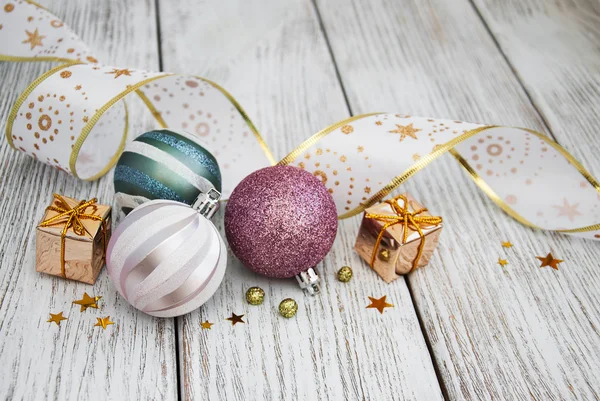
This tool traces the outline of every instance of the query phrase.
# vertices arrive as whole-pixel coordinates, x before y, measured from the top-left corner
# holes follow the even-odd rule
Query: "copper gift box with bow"
[[[408,194],[403,194],[375,205],[365,210],[362,222],[354,249],[388,284],[399,277],[427,264],[437,245],[442,226],[442,217],[433,216],[418,202]]]
[[[46,208],[45,214],[37,228],[36,235],[36,271],[90,284],[94,284],[99,273],[104,264],[105,253],[110,235],[111,219],[111,206],[97,204],[95,198],[89,201],[83,200],[78,200],[54,194],[54,202]]]

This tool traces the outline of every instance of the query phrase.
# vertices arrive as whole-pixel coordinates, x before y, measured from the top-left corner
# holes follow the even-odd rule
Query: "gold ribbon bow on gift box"
[[[107,238],[106,222],[104,218],[94,214],[97,210],[96,203],[98,199],[94,198],[88,201],[82,199],[76,207],[71,207],[63,197],[58,194],[53,194],[54,198],[53,204],[47,207],[45,211],[53,211],[60,214],[42,221],[39,226],[44,227],[58,226],[62,225],[61,238],[61,273],[62,277],[66,278],[65,260],[65,241],[68,230],[72,229],[74,233],[80,236],[88,235],[90,238],[94,238],[85,227],[81,220],[94,220],[102,222],[102,228],[104,255],[106,254]],[[87,208],[92,208],[92,213],[86,213]]]
[[[365,217],[369,219],[373,219],[384,223],[377,237],[370,262],[370,266],[374,268],[376,257],[384,234],[389,227],[399,224],[403,224],[403,230],[402,245],[408,241],[409,229],[418,232],[420,239],[420,243],[418,247],[417,254],[413,261],[411,272],[416,269],[420,260],[425,244],[425,235],[422,230],[424,228],[441,224],[443,220],[440,216],[420,215],[429,210],[424,207],[413,212],[409,211],[409,203],[407,199],[404,195],[399,195],[392,199],[384,201],[393,208],[396,215],[382,214],[366,213]],[[399,199],[403,201],[403,207],[398,202]]]

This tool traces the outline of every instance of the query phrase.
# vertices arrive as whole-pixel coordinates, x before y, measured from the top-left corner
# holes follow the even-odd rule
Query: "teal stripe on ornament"
[[[168,130],[158,130],[148,132],[135,139],[138,140],[149,138],[160,142],[177,152],[176,155],[185,157],[186,161],[192,163],[189,167],[194,170],[193,166],[200,165],[209,171],[218,181],[218,186],[217,188],[220,192],[221,174],[218,163],[214,156],[207,150],[198,143],[172,131]]]
[[[141,196],[148,199],[166,199],[183,201],[179,195],[163,184],[144,173],[136,169],[123,165],[119,165],[115,168],[114,179],[115,193],[123,193],[132,196]],[[125,207],[121,209],[125,212]]]
[[[133,178],[135,184],[151,192],[162,192],[166,190],[172,191],[176,196],[168,197],[160,196],[161,199],[169,199],[181,201],[190,204],[196,199],[200,192],[197,188],[165,165],[142,155],[131,152],[124,152],[120,158],[119,163],[120,166],[126,166],[143,173],[154,180],[151,182],[145,181],[137,177]],[[151,186],[154,182],[158,183],[155,187]],[[128,192],[122,191],[117,191],[115,187],[116,192]]]
[[[182,152],[174,147],[145,134],[135,139],[135,141],[144,143],[160,150],[176,159],[188,167],[196,174],[207,179],[218,191],[221,191],[221,180],[211,173],[211,169],[214,172],[214,168],[209,169],[204,164]]]

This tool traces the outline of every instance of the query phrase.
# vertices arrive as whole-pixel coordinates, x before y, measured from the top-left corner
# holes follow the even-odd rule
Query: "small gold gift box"
[[[442,227],[442,217],[433,216],[409,194],[403,194],[375,205],[365,210],[363,218],[354,249],[388,284],[399,277],[427,264],[437,245]]]
[[[90,284],[94,284],[104,262],[106,248],[110,235],[111,206],[97,204],[95,199],[88,201],[82,201],[54,194],[54,202],[46,208],[45,214],[36,231],[36,271]]]

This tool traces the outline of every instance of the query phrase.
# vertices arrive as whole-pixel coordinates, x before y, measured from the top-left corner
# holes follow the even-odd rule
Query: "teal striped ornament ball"
[[[127,145],[116,166],[114,174],[115,199],[114,208],[118,213],[117,220],[123,217],[136,207],[150,200],[159,199],[178,201],[191,205],[200,193],[206,193],[211,187],[221,192],[221,174],[217,161],[214,156],[197,142],[191,134],[164,129],[146,132]]]

